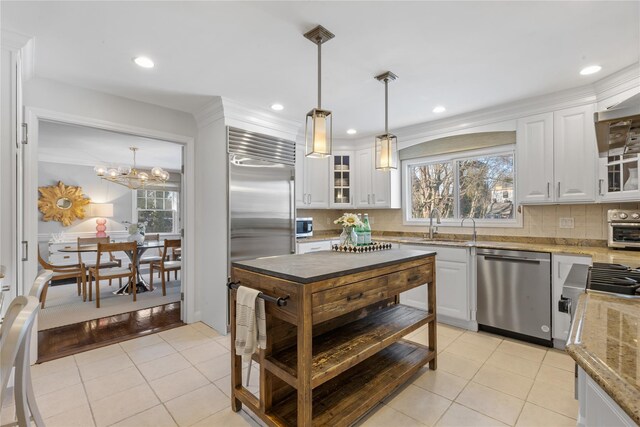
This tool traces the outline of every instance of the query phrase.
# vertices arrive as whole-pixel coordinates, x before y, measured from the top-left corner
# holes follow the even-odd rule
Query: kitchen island
[[[264,296],[281,298],[280,305],[273,300],[265,303],[267,315],[267,348],[253,357],[260,367],[260,389],[258,398],[242,385],[242,360],[232,352],[232,409],[238,411],[243,403],[270,426],[350,425],[405,382],[425,364],[436,370],[437,358],[434,252],[395,249],[363,254],[323,252],[262,258],[232,263],[232,284],[260,290]],[[426,284],[429,304],[427,311],[399,304],[399,293]],[[403,340],[404,336],[425,325],[429,327],[429,346]],[[236,291],[232,289],[230,298],[231,338],[235,342],[235,307]]]

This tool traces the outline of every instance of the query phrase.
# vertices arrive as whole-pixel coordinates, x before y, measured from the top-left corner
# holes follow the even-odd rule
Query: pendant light
[[[312,109],[306,116],[305,129],[306,157],[320,158],[330,156],[332,151],[332,120],[331,111],[321,109],[321,45],[335,36],[325,28],[319,25],[303,35],[318,46],[318,101],[317,108]]]
[[[376,136],[375,141],[375,168],[378,170],[384,170],[397,169],[398,156],[397,139],[395,135],[389,133],[388,128],[388,83],[397,79],[399,77],[392,72],[388,71],[375,77],[379,81],[383,82],[385,86],[385,133],[381,135]]]

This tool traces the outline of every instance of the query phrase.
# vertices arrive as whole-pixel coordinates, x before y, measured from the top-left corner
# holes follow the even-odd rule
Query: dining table
[[[135,259],[136,277],[137,281],[136,285],[137,287],[136,292],[139,293],[152,291],[152,290],[149,284],[140,273],[140,262],[143,254],[150,249],[158,249],[164,247],[164,242],[155,240],[141,243],[137,245],[136,255]],[[86,244],[88,245],[73,246],[59,249],[59,252],[74,253],[86,253],[97,252],[98,248],[98,244]],[[118,295],[128,295],[129,282],[128,282],[112,293]],[[132,263],[134,262],[134,251],[123,251]]]

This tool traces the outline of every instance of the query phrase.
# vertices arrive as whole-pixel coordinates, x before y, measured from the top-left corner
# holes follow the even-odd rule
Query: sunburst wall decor
[[[68,186],[59,181],[57,185],[39,187],[40,196],[38,202],[38,208],[43,214],[43,221],[56,221],[60,222],[65,226],[70,226],[74,220],[85,218],[85,207],[90,203],[90,199],[84,195],[81,187],[73,186]]]

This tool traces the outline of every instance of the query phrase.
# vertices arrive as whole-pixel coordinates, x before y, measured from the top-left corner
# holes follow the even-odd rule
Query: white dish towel
[[[235,347],[236,355],[242,356],[243,363],[251,360],[251,356],[255,353],[258,348],[262,349],[266,349],[266,321],[264,300],[258,297],[260,291],[239,285],[237,292],[236,301],[236,334]]]

